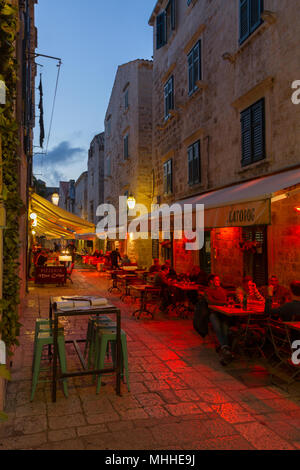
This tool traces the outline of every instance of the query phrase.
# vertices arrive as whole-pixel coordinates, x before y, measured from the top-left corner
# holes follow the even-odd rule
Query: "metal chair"
[[[278,368],[283,367],[287,370],[290,370],[292,374],[286,382],[286,390],[293,383],[300,372],[300,365],[295,364],[292,362],[292,358],[294,351],[292,347],[292,343],[288,326],[281,321],[269,318],[267,323],[268,325],[268,334],[274,349],[274,353],[277,360],[277,364],[271,368],[271,379],[272,383],[280,384],[273,382],[274,375],[275,377],[274,371],[280,369]]]

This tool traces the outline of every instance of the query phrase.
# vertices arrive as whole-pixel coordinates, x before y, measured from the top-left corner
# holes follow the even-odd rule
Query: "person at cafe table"
[[[157,258],[156,257],[153,261],[153,265],[149,268],[149,273],[155,273],[160,271],[161,269],[161,267],[159,263],[159,259]]]
[[[169,279],[175,279],[177,278],[177,274],[175,270],[171,265],[171,261],[167,259],[162,267],[166,267],[167,273],[168,280]]]
[[[221,287],[220,278],[216,274],[211,274],[208,278],[209,285],[205,292],[205,298],[208,305],[209,313],[208,318],[211,323],[220,344],[220,348],[217,348],[217,352],[219,352],[221,364],[226,365],[231,362],[234,358],[230,348],[229,335],[229,325],[227,319],[219,313],[214,311],[209,308],[210,305],[227,305],[227,294],[226,290]]]
[[[274,291],[274,287],[269,285],[265,306],[265,313],[269,314],[273,317],[278,317],[285,322],[300,321],[300,281],[295,280],[291,282],[290,287],[292,295],[292,300],[282,305],[277,308],[272,308],[272,304]]]
[[[279,283],[277,276],[273,275],[269,278],[269,282],[268,286],[263,286],[260,290],[260,291],[265,298],[268,297],[269,287],[273,287],[272,292],[272,301],[273,305],[280,306],[286,303],[291,301],[291,295],[288,289],[281,285]]]
[[[236,297],[240,304],[242,304],[245,297],[247,298],[247,301],[249,301],[264,302],[265,300],[258,290],[256,285],[253,281],[253,278],[250,276],[245,276],[242,282],[242,286],[237,288],[236,291]]]

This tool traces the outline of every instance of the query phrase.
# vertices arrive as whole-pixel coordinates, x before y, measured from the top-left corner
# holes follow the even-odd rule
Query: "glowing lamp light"
[[[37,219],[37,214],[35,213],[31,213],[30,215],[30,219],[34,220]]]
[[[59,200],[59,194],[57,193],[53,193],[51,197],[52,203],[57,206],[58,206]]]
[[[300,207],[295,207],[295,211],[299,213],[300,215]]]
[[[32,227],[37,227],[37,219],[38,218],[34,219],[32,223]]]
[[[32,231],[32,234],[33,236],[37,234],[36,233],[33,229]]]
[[[127,200],[127,204],[129,209],[132,210],[135,208],[136,202],[135,198],[133,196],[129,196]]]

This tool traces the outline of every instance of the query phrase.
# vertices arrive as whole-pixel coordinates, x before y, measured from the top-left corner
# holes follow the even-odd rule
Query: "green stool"
[[[32,386],[31,397],[30,401],[33,401],[34,396],[39,377],[40,372],[42,369],[40,368],[42,356],[43,347],[47,345],[52,345],[53,343],[52,329],[51,328],[47,331],[40,331],[37,335],[34,351],[33,366],[33,371]],[[60,328],[58,332],[57,343],[58,341],[58,352],[62,374],[67,372],[66,357],[64,335]],[[68,397],[67,379],[63,379],[63,388],[65,396]]]
[[[94,355],[95,349],[95,342],[97,331],[97,329],[101,327],[105,328],[111,326],[115,326],[115,324],[109,317],[105,316],[99,317],[89,317],[88,325],[84,355],[85,358],[88,350],[88,368],[90,368],[91,360]]]
[[[37,318],[35,324],[34,346],[33,360],[32,363],[32,372],[34,368],[34,360],[38,335],[41,332],[51,332],[54,324],[53,319],[52,322],[52,329],[51,327],[51,323],[50,319],[47,319]],[[58,326],[58,331],[64,331],[64,327],[63,326],[59,321]]]
[[[104,369],[104,361],[107,350],[109,343],[113,343],[112,354],[114,367],[115,367],[116,359],[115,349],[116,347],[117,334],[116,327],[111,328],[107,327],[105,328],[99,328],[95,348],[95,361],[97,369]],[[121,329],[121,353],[122,363],[121,368],[123,379],[124,381],[124,375],[123,370],[125,367],[125,372],[126,380],[128,391],[130,391],[129,378],[128,361],[127,344],[126,333]],[[98,394],[100,390],[101,384],[101,375],[98,376],[96,392]]]

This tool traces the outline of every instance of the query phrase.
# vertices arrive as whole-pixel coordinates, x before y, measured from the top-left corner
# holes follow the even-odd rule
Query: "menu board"
[[[37,266],[36,268],[35,275],[35,283],[38,284],[65,284],[66,282],[66,268],[63,266],[51,266],[45,267],[41,266]]]

